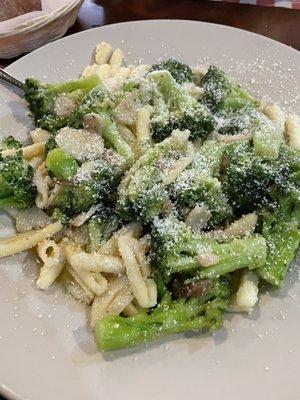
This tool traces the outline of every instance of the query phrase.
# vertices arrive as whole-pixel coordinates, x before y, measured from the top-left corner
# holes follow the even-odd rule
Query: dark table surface
[[[250,31],[264,35],[300,50],[300,10],[293,10],[285,8],[273,7],[266,7],[232,3],[228,2],[218,2],[195,0],[85,0],[74,26],[68,30],[67,35],[95,27],[114,23],[134,20],[153,19],[183,19],[204,21],[227,25]],[[17,59],[5,60],[0,60],[0,64],[6,66]],[[0,395],[0,400],[3,400]]]

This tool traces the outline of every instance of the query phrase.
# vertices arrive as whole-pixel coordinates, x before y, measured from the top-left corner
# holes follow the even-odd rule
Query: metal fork
[[[24,90],[24,83],[19,80],[1,68],[0,69],[0,80],[4,81],[4,82],[8,83],[13,86],[18,88],[19,89]]]

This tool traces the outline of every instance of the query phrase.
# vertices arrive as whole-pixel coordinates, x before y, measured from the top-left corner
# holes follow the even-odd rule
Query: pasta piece
[[[29,134],[33,142],[34,143],[45,142],[49,139],[50,135],[49,132],[41,128],[37,128],[33,130],[29,132]]]
[[[124,276],[113,279],[110,281],[107,289],[105,293],[101,296],[95,297],[94,301],[92,305],[90,317],[90,324],[93,329],[97,321],[109,315],[119,315],[129,303],[133,300],[133,296],[128,279]]]
[[[191,68],[194,75],[196,78],[196,84],[200,84],[202,79],[206,73],[208,69],[202,66],[195,66]]]
[[[130,80],[135,81],[139,81],[146,76],[149,71],[151,66],[150,65],[142,64],[143,65],[135,66],[129,66],[131,70],[131,72],[129,76]]]
[[[52,181],[48,174],[47,169],[46,171],[45,163],[43,163],[34,173],[34,182],[36,186],[37,190],[36,201],[36,205],[37,207],[42,209],[47,207],[48,206],[49,196],[49,187]]]
[[[139,153],[139,156],[143,155],[151,146],[152,145],[152,141],[150,127],[150,114],[151,116],[150,107],[148,106],[144,106],[138,110],[136,120],[136,136]]]
[[[60,231],[63,227],[61,222],[57,221],[42,228],[38,230],[34,230],[23,233],[16,236],[1,240],[0,241],[0,258],[12,255],[31,249],[43,240],[51,237]]]
[[[91,292],[91,296],[78,284],[68,271],[67,270],[63,276],[62,283],[67,294],[71,295],[74,299],[83,303],[87,305],[91,304],[94,298],[94,294],[92,293]]]
[[[285,134],[287,141],[288,145],[296,150],[300,151],[300,117],[296,115],[292,114],[293,115],[288,115],[286,120],[285,127]]]
[[[133,151],[135,158],[137,160],[139,151],[138,153],[137,141],[135,136],[133,132],[126,126],[123,124],[119,123],[117,124],[118,130],[121,136],[131,148],[132,152]]]
[[[60,247],[52,240],[45,239],[37,245],[37,252],[44,265],[41,267],[38,279],[37,280],[37,287],[44,290],[49,288],[59,275],[63,269],[65,262],[65,258]]]
[[[229,236],[238,237],[253,233],[257,224],[258,218],[257,214],[255,213],[250,213],[248,214],[243,216],[239,219],[230,224],[224,231],[225,234]]]
[[[121,89],[122,85],[124,84],[130,73],[130,69],[126,67],[120,67],[115,73],[113,77],[107,79],[104,83],[107,89],[112,92]]]
[[[239,288],[233,300],[233,305],[232,303],[231,311],[236,312],[246,312],[250,313],[258,300],[258,277],[255,272],[251,271],[244,271],[241,276]]]
[[[115,50],[114,50],[109,61],[109,66],[110,64],[113,73],[117,71],[122,66],[123,56],[122,52],[119,48]]]
[[[276,104],[270,104],[270,103],[265,106],[264,105],[263,111],[266,116],[277,126],[281,133],[284,133],[285,127],[285,121],[286,117],[284,111]]]
[[[183,157],[174,163],[172,169],[164,173],[163,172],[162,180],[165,185],[169,185],[179,177],[179,176],[193,160],[193,154],[190,154],[189,156]]]
[[[28,159],[28,163],[33,169],[37,169],[45,160],[45,154],[41,154],[43,155],[36,156],[32,158],[29,161]]]
[[[81,251],[73,254],[70,259],[70,264],[77,269],[81,268],[88,271],[97,272],[103,272],[117,274],[124,272],[125,269],[121,259],[117,257],[109,255],[105,255],[100,253],[89,253]]]
[[[134,250],[138,244],[137,240],[128,234],[125,234],[118,237],[119,250],[122,256],[126,270],[126,273],[131,285],[132,290],[135,297],[140,305],[145,308],[153,307],[156,303],[156,299],[155,292],[156,286],[153,280],[148,278],[148,274],[143,277],[143,272],[150,271],[145,265],[141,268],[137,261]]]
[[[95,295],[82,281],[77,274],[71,267],[72,266],[67,265],[66,268],[67,272],[73,279],[76,283],[82,290],[85,295],[89,300],[89,304],[92,302],[95,297]],[[70,290],[73,291],[69,294],[71,294],[76,298],[75,296],[78,294],[78,295],[82,295],[82,293],[78,293],[77,287],[75,290]]]
[[[127,233],[132,235],[133,237],[138,238],[140,235],[142,228],[140,223],[131,223],[123,227],[113,234],[111,238],[99,248],[99,253],[109,255],[114,255],[118,257],[120,256],[120,254],[118,246],[118,238],[119,236]]]
[[[108,63],[112,55],[113,51],[113,49],[111,45],[106,42],[102,41],[101,43],[96,46],[95,53],[95,62],[100,65],[100,64],[104,64]]]
[[[87,66],[84,70],[83,69],[82,76],[85,77],[94,75],[98,75],[99,78],[103,81],[104,81],[111,76],[112,71],[110,65],[108,64],[103,64],[101,65],[95,64]]]
[[[86,271],[76,264],[72,264],[72,257],[77,250],[78,252],[78,247],[71,244],[67,244],[64,249],[66,257],[68,262],[75,272],[79,278],[97,297],[103,294],[107,288],[108,283],[101,273],[95,272]]]
[[[53,186],[55,187],[48,193],[48,196],[47,207],[49,207],[53,206],[57,197],[64,189],[65,188],[61,185],[57,183]]]
[[[40,142],[27,146],[26,146],[22,148],[23,156],[25,159],[30,159],[45,153],[45,142]],[[8,150],[3,150],[1,153],[3,157],[10,156],[16,154],[17,150],[15,149],[6,149]]]
[[[86,212],[81,213],[75,217],[71,219],[70,224],[76,227],[80,227],[81,226],[89,219],[99,210],[102,208],[102,205],[94,205]]]
[[[123,309],[123,313],[127,316],[134,316],[138,314],[139,312],[138,308],[131,302],[132,303],[130,303]]]

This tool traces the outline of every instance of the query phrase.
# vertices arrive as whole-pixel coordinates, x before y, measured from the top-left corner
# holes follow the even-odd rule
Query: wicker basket
[[[42,46],[49,42],[61,37],[65,34],[69,27],[73,25],[76,19],[79,10],[84,0],[70,0],[70,2],[66,5],[49,14],[35,18],[21,24],[16,28],[4,33],[0,34],[0,58],[11,58],[21,54],[29,52]]]

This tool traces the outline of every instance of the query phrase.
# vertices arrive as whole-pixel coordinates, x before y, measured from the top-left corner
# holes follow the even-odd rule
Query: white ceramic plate
[[[213,337],[207,334],[191,334],[169,338],[149,346],[101,355],[96,352],[92,336],[87,328],[84,307],[67,298],[57,287],[43,294],[34,287],[36,265],[24,254],[2,262],[0,266],[0,392],[13,399],[24,400],[140,399],[178,400],[191,398],[216,400],[243,399],[295,400],[300,398],[299,364],[300,356],[299,336],[300,322],[300,285],[296,271],[291,272],[284,289],[262,297],[260,308],[249,317],[234,315],[227,318],[224,328]],[[9,67],[8,71],[23,79],[29,74],[48,81],[72,78],[90,61],[93,48],[102,39],[122,48],[128,61],[154,62],[159,58],[176,57],[190,64],[217,63],[246,84],[254,92],[269,95],[284,105],[300,113],[300,54],[292,49],[268,39],[243,31],[206,23],[182,21],[147,21],[113,25],[84,32],[58,41],[28,55]],[[0,85],[0,135],[11,133],[24,134],[29,123],[24,106],[17,97],[6,88]],[[7,234],[8,218],[1,216],[1,231]]]

